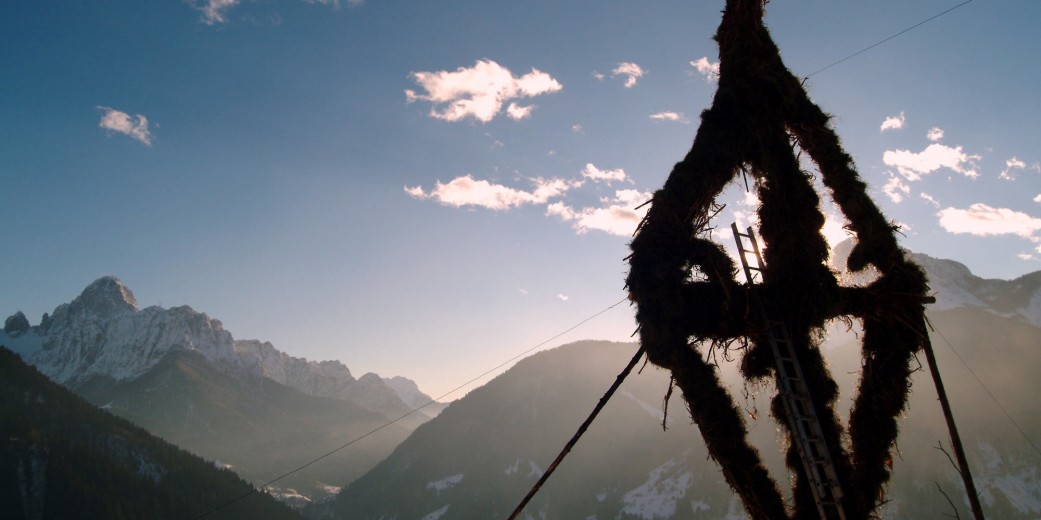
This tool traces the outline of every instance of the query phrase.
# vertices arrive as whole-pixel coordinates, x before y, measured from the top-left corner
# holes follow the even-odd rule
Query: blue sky
[[[119,276],[143,305],[188,305],[221,320],[237,339],[260,338],[297,357],[341,360],[355,372],[411,376],[429,393],[439,394],[622,299],[629,234],[640,214],[632,209],[661,186],[672,165],[688,151],[701,112],[711,101],[717,49],[710,38],[718,24],[722,1],[498,2],[303,1],[299,0],[41,1],[15,0],[0,4],[0,273],[0,314],[23,310],[33,323],[104,274]],[[1036,71],[1041,3],[1016,0],[978,0],[806,80],[811,97],[828,112],[885,215],[904,226],[905,248],[963,262],[982,277],[1012,278],[1041,268],[1041,152],[1039,141],[1041,75]],[[959,3],[951,0],[867,2],[775,1],[768,6],[767,22],[791,70],[802,77]],[[583,338],[627,339],[635,326],[625,303],[552,344]],[[743,189],[733,188],[721,225],[750,218]]]

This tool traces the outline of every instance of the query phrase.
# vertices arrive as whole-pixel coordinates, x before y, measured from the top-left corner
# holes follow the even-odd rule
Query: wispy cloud
[[[124,134],[146,145],[151,145],[153,137],[150,132],[148,119],[144,116],[139,114],[134,117],[124,112],[103,106],[97,106],[98,109],[104,111],[98,126],[109,131]]]
[[[584,129],[582,125],[577,123],[572,125],[571,130],[574,133],[579,134],[577,133],[582,133]]]
[[[980,203],[976,203],[965,209],[949,207],[938,212],[940,226],[950,233],[983,236],[1013,235],[1025,238],[1035,243],[1041,243],[1041,218],[1036,218],[1025,213],[1006,208],[996,208]]]
[[[905,121],[905,115],[902,110],[898,116],[890,116],[886,118],[883,122],[880,127],[880,132],[884,132],[891,130],[900,129],[904,127]]]
[[[1000,173],[999,178],[1010,181],[1014,181],[1020,172],[1029,170],[1041,173],[1041,163],[1028,164],[1016,156],[1006,160],[1006,168]]]
[[[533,179],[534,187],[531,191],[527,191],[491,183],[485,180],[474,179],[470,174],[453,179],[447,183],[437,182],[434,188],[429,193],[419,186],[413,187],[405,186],[404,191],[409,195],[418,199],[433,199],[444,205],[457,207],[468,206],[475,206],[493,210],[505,210],[524,205],[547,203],[552,198],[560,196],[570,189],[581,185],[581,182],[567,181],[560,179]]]
[[[901,177],[891,174],[890,178],[883,187],[882,190],[891,201],[898,204],[904,199],[904,196],[910,194],[910,186],[902,181]]]
[[[569,300],[569,296],[566,295],[561,293],[558,293],[556,296],[558,299],[565,302]]]
[[[945,134],[943,130],[938,127],[932,127],[927,133],[927,139],[932,142],[937,142],[943,138]]]
[[[944,167],[971,178],[975,178],[979,175],[975,161],[981,159],[981,156],[968,154],[964,152],[961,146],[952,147],[937,143],[933,143],[920,152],[912,152],[908,150],[886,150],[883,155],[883,160],[886,165],[896,167],[899,173],[910,181],[918,181],[925,175]]]
[[[237,5],[243,0],[187,0],[187,3],[200,12],[202,16],[201,21],[207,25],[213,25],[227,22],[227,12]],[[340,0],[304,0],[306,3],[327,5],[337,9],[340,5]],[[348,7],[358,7],[364,4],[364,0],[347,0]]]
[[[711,62],[707,57],[703,57],[688,63],[709,82],[714,82],[719,79],[720,69],[720,62]]]
[[[226,12],[240,2],[240,0],[204,0],[200,2],[193,2],[191,5],[202,13],[202,22],[208,25],[212,25],[226,22]]]
[[[646,202],[652,197],[651,193],[634,190],[617,190],[613,198],[605,198],[601,200],[602,206],[576,209],[561,202],[556,202],[548,206],[546,214],[571,222],[574,229],[580,234],[595,230],[618,236],[631,236],[646,213],[647,209]]]
[[[920,198],[934,206],[935,208],[939,208],[941,205],[937,199],[929,194],[922,191],[919,195]]]
[[[669,121],[680,122],[686,124],[690,122],[680,113],[669,111],[664,111],[666,112],[661,112],[650,115],[649,118],[653,120],[664,121]]]
[[[405,91],[407,101],[411,103],[419,100],[428,101],[434,105],[429,113],[431,117],[448,121],[459,121],[469,117],[486,123],[494,119],[502,110],[503,104],[511,100],[532,97],[562,90],[562,85],[548,74],[533,68],[530,73],[516,77],[506,68],[491,60],[478,60],[472,68],[461,67],[454,71],[414,72],[409,75],[427,93],[421,94],[411,90]],[[507,111],[508,116],[514,119],[522,119],[528,117],[534,105],[522,107],[512,102]]]
[[[631,88],[635,86],[639,78],[643,77],[645,72],[638,64],[630,62],[623,62],[618,64],[612,72],[612,77],[621,76],[625,77],[624,88]]]
[[[613,181],[623,181],[627,180],[627,176],[623,169],[601,170],[591,163],[587,163],[581,172],[583,177],[594,181],[603,181],[609,183]]]

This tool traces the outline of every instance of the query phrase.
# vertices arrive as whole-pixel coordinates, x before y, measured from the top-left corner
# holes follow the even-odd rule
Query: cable
[[[975,0],[965,0],[965,1],[901,31],[843,58],[813,72],[804,77],[805,80],[821,72],[846,61],[865,52],[885,43],[914,29],[946,14],[974,1]]]
[[[1041,451],[1035,443],[1029,438],[1025,432],[1009,413],[1001,404],[994,395],[973,370],[961,356],[946,337],[938,330],[934,326],[933,331],[940,336],[962,364],[969,372],[990,398],[1028,443],[1039,456],[1041,456]]]
[[[220,504],[193,518],[193,520],[198,520],[206,517],[217,511],[242,500],[275,483],[308,467],[340,451],[363,439],[376,433],[437,402],[531,352],[540,347],[570,332],[614,308],[629,298],[625,297],[617,302],[584,319],[571,327],[549,338],[452,389],[427,403],[417,407],[404,414],[369,431],[318,457],[267,482],[258,488],[255,487],[249,491],[235,498]]]

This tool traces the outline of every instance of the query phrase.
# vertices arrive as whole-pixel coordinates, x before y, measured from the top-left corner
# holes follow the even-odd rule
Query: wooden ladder
[[[759,246],[751,228],[742,234],[734,222],[732,229],[752,302],[765,328],[767,338],[776,362],[776,383],[805,472],[810,482],[816,504],[822,520],[845,520],[845,514],[840,501],[844,494],[814,406],[812,396],[807,385],[787,327],[777,314],[770,302],[765,301],[761,294],[754,289],[755,281],[764,282],[763,261]],[[756,265],[750,265],[747,256],[750,252],[754,256]],[[745,238],[749,242],[751,249],[745,249]]]

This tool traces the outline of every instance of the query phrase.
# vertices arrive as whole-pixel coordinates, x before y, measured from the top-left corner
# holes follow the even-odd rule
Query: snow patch
[[[541,478],[544,472],[537,464],[529,460],[529,471],[525,478],[537,478],[535,479]]]
[[[520,460],[519,457],[512,465],[508,466],[504,469],[504,474],[508,476],[516,474],[519,470]]]
[[[681,466],[681,460],[674,458],[651,471],[646,482],[640,486],[630,491],[623,496],[623,512],[647,520],[662,518],[673,518],[676,514],[677,501],[683,497],[691,486],[694,477],[692,471]]]
[[[638,405],[642,409],[658,421],[659,423],[667,418],[660,406],[653,406],[639,398],[627,390],[622,390],[620,394],[630,399]]]
[[[451,504],[447,504],[441,508],[422,517],[422,520],[439,520],[448,510]]]
[[[462,481],[464,476],[463,474],[456,474],[437,481],[427,483],[426,490],[435,489],[439,495],[443,491],[450,489]]]

